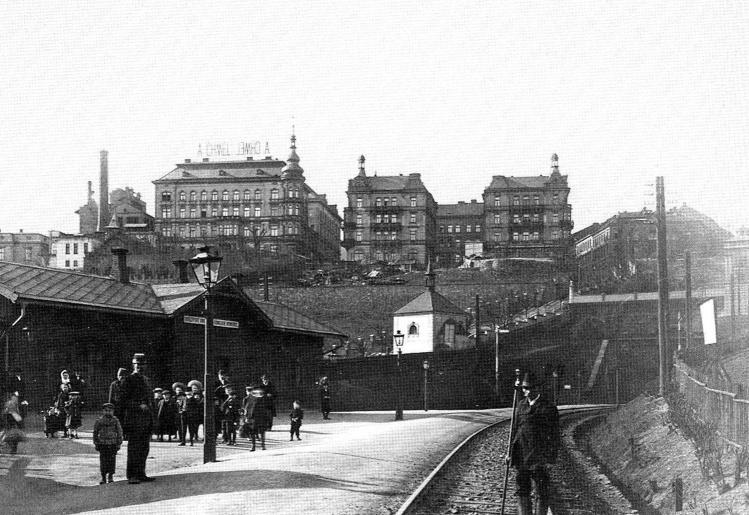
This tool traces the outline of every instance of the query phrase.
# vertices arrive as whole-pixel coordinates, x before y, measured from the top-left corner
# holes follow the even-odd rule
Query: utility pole
[[[476,348],[478,349],[480,346],[480,326],[481,328],[480,319],[480,298],[478,294],[475,297],[475,306],[476,314],[475,318],[476,328]]]
[[[656,213],[657,225],[657,252],[658,274],[658,332],[659,354],[659,396],[665,396],[670,369],[670,352],[667,326],[669,302],[667,259],[667,242],[664,183],[662,176],[657,176],[656,181],[656,193],[657,209]]]
[[[685,291],[686,301],[686,333],[685,350],[691,348],[691,335],[692,327],[691,314],[692,296],[691,273],[691,252],[686,250],[685,261],[685,266],[686,272],[685,283],[686,293]]]

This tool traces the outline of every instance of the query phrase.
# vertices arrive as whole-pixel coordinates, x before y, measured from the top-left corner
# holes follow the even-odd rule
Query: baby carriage
[[[57,432],[66,430],[65,424],[66,414],[53,406],[42,412],[44,419],[44,433],[47,438],[55,438],[55,433]]]

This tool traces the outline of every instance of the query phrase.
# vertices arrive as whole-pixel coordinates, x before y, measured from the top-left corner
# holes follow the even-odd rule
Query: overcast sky
[[[129,186],[141,193],[154,214],[154,181],[186,158],[196,158],[199,143],[226,142],[233,152],[241,141],[267,141],[273,157],[286,159],[292,123],[296,126],[298,151],[308,184],[344,212],[347,181],[356,175],[358,155],[365,154],[368,174],[419,173],[439,204],[480,198],[492,175],[548,175],[551,153],[558,153],[561,172],[568,175],[576,230],[621,211],[654,207],[655,176],[664,175],[668,207],[686,202],[732,230],[749,223],[747,205],[749,130],[749,8],[744,2],[456,2],[276,2],[267,0],[227,2],[3,2],[0,10],[0,232],[78,232],[76,209],[86,202],[87,180],[92,181],[98,203],[99,150],[109,150],[110,189]]]

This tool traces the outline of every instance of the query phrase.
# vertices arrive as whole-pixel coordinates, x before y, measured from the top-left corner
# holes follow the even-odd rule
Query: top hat
[[[540,384],[533,373],[529,372],[527,372],[523,377],[521,384],[521,386],[526,387],[532,387],[539,386]]]
[[[132,363],[144,364],[145,362],[145,354],[141,353],[135,353],[133,356]]]

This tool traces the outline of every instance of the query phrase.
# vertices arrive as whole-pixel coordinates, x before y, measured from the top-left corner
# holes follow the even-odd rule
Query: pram
[[[65,431],[66,429],[65,423],[66,419],[66,414],[53,406],[42,412],[44,419],[44,433],[47,438],[55,438],[55,433],[61,431]]]

